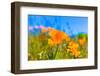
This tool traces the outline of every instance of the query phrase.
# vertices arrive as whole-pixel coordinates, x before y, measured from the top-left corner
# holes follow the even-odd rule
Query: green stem
[[[53,52],[51,47],[50,46],[50,50],[47,55],[48,55],[48,59],[53,59]]]
[[[57,48],[54,55],[53,59],[55,59],[57,54],[58,49],[58,45],[57,44]]]

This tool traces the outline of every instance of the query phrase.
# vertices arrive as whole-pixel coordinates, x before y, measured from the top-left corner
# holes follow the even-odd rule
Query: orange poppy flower
[[[84,38],[80,38],[79,40],[78,38],[78,42],[81,46],[85,45],[86,41],[86,39]]]
[[[53,29],[53,30],[49,32],[49,34],[51,38],[51,40],[52,40],[54,44],[60,44],[61,43],[63,39],[62,34],[61,32]]]
[[[53,28],[49,27],[48,26],[48,31],[50,31],[55,30]]]
[[[65,33],[63,31],[63,36],[64,38],[67,42],[70,41],[70,37]]]
[[[73,41],[71,41],[68,46],[68,48],[71,50],[69,50],[72,54],[73,55],[76,57],[77,57],[81,54],[80,53],[78,50],[78,46],[79,48],[78,44]]]
[[[54,37],[56,35],[57,31],[58,30],[51,29],[53,30],[49,31],[49,35],[52,37]]]
[[[68,35],[61,31],[56,30],[51,28],[49,28],[49,35],[54,43],[56,44],[60,44],[64,41],[63,40],[69,41],[70,39]]]

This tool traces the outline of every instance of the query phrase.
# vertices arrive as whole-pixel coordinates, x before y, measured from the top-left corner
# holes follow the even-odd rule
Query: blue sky
[[[84,17],[70,16],[57,16],[47,15],[49,16],[45,15],[28,15],[28,26],[37,26],[42,25],[46,27],[51,27],[56,29],[59,30],[63,31],[70,35],[72,35],[77,34],[82,32],[83,33],[88,33],[88,17]]]

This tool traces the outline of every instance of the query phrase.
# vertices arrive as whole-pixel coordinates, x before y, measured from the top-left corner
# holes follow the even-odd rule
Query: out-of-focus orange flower
[[[78,44],[73,41],[70,41],[69,43],[69,47],[72,46],[70,47],[78,48]]]
[[[70,41],[70,37],[65,33],[61,31],[56,30],[52,28],[48,28],[49,33],[49,37],[50,36],[52,41],[53,41],[54,44],[61,44],[63,40]]]
[[[86,41],[86,39],[84,38],[80,38],[79,37],[78,42],[81,46],[85,45]]]
[[[48,26],[48,31],[50,31],[55,30],[53,28],[49,27]]]
[[[76,57],[79,57],[80,53],[80,51],[78,51],[78,46],[79,48],[78,44],[73,41],[69,42],[68,49],[69,47],[69,50],[72,54],[73,55]]]
[[[80,53],[80,51],[73,51],[72,53],[75,57],[79,57]]]
[[[70,41],[70,37],[65,33],[63,31],[63,36],[64,38],[67,42]]]
[[[59,31],[57,31],[54,37],[52,37],[56,43],[56,44],[60,44],[63,40],[63,34]]]
[[[54,29],[53,29],[50,31],[49,32],[50,37],[54,37],[57,33],[58,31]]]
[[[55,44],[60,44],[63,40],[63,33],[57,30],[54,30],[54,29],[50,31],[49,34],[51,38]]]
[[[48,29],[44,28],[42,30],[43,34],[44,33],[48,32]]]

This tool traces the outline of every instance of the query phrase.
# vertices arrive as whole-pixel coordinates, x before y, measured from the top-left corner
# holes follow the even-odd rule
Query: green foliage
[[[80,53],[81,54],[77,57],[74,56],[70,50],[68,51],[69,48],[68,47],[69,42],[63,41],[62,44],[53,46],[51,46],[48,44],[48,40],[49,36],[47,34],[41,33],[40,35],[36,36],[35,36],[31,34],[29,34],[28,39],[28,60],[52,60],[56,59],[54,60],[61,59],[70,59],[83,58],[87,58],[88,54],[87,46],[88,48],[87,41],[86,44],[83,46],[79,45],[78,49]],[[71,38],[71,41],[73,41],[77,43],[78,44],[79,44],[78,41],[79,38],[85,38],[87,40],[88,38],[87,34],[80,34],[78,35],[73,38]]]

